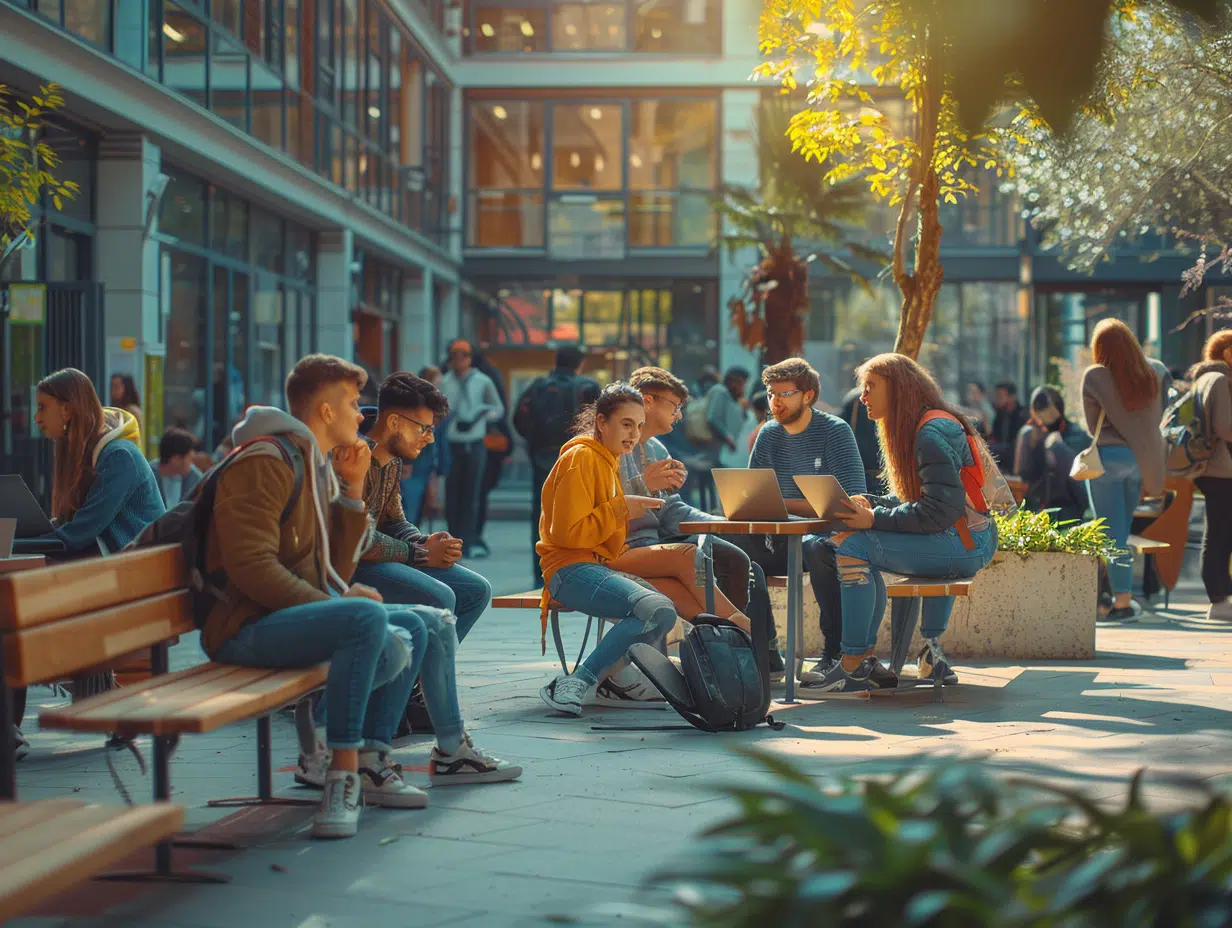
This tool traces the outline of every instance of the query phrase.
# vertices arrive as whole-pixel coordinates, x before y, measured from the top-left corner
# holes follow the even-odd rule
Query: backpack
[[[1217,447],[1217,442],[1207,434],[1209,425],[1200,394],[1192,388],[1181,395],[1168,406],[1163,415],[1160,428],[1166,445],[1166,468],[1169,476],[1193,479],[1202,476]]]
[[[703,395],[690,400],[686,407],[684,415],[685,433],[688,441],[697,446],[706,446],[712,444],[714,440],[713,433],[708,421],[708,404],[707,397]]]
[[[192,596],[193,621],[197,628],[203,628],[210,613],[217,603],[226,599],[227,574],[222,568],[207,574],[206,567],[208,529],[220,476],[241,452],[259,442],[269,442],[275,445],[293,473],[293,489],[280,517],[280,524],[285,524],[298,503],[303,487],[305,466],[302,454],[290,439],[282,435],[259,437],[236,448],[206,473],[190,497],[182,501],[146,528],[127,548],[137,548],[168,544],[179,544],[182,548],[187,584]]]
[[[960,468],[960,478],[966,491],[968,507],[981,515],[997,514],[1008,515],[1017,510],[1018,504],[1008,484],[986,447],[979,439],[963,428],[974,463]],[[946,419],[963,424],[960,420],[948,412],[934,409],[924,414],[917,427],[917,431],[927,423],[939,419]],[[972,551],[974,544],[965,516],[954,525],[965,548]]]
[[[526,439],[532,456],[551,454],[554,458],[571,436],[570,430],[581,405],[579,377],[571,377],[566,380],[548,375],[534,382],[521,397],[513,419],[514,428]]]

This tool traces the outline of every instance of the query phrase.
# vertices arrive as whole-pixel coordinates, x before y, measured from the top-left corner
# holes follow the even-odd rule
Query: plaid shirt
[[[372,543],[362,556],[362,560],[367,561],[404,563],[413,566],[423,566],[427,562],[428,552],[424,544],[427,537],[405,518],[402,506],[400,487],[401,460],[396,457],[382,467],[374,455],[364,482],[363,497],[366,508],[376,525]]]

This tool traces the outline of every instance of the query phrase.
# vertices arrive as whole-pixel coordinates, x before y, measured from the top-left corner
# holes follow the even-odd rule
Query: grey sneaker
[[[326,775],[322,800],[314,818],[312,834],[316,838],[349,838],[357,833],[358,822],[363,804],[363,793],[361,777],[357,772],[341,770],[329,770]]]
[[[815,663],[813,667],[806,671],[802,672],[799,678],[800,683],[805,686],[812,686],[821,683],[827,673],[837,661],[832,657],[823,655],[821,659]]]
[[[874,688],[868,678],[869,666],[866,660],[855,671],[849,672],[843,668],[841,660],[832,660],[828,667],[815,682],[802,682],[800,686],[813,692],[824,692],[840,694],[866,692]]]
[[[461,743],[454,753],[447,755],[435,745],[430,754],[429,769],[430,779],[433,787],[456,785],[481,784],[504,782],[518,779],[523,772],[521,767],[491,755],[476,747],[469,735],[465,735]]]
[[[540,690],[541,697],[548,706],[559,712],[577,717],[581,715],[583,702],[590,688],[589,684],[575,676],[562,674]]]
[[[1220,602],[1212,603],[1208,609],[1207,618],[1210,621],[1232,622],[1232,600],[1225,600]]]
[[[329,767],[331,755],[323,742],[318,742],[314,754],[299,754],[297,769],[294,775],[295,782],[301,785],[319,789],[324,787],[326,773]]]
[[[429,801],[427,793],[404,781],[401,766],[393,761],[388,754],[375,752],[361,752],[359,756],[359,773],[362,783],[364,804],[390,808],[418,809],[427,808]]]
[[[935,668],[945,685],[957,685],[958,677],[949,665],[948,660],[937,638],[925,638],[924,645],[917,659],[917,675],[920,680],[933,678]]]

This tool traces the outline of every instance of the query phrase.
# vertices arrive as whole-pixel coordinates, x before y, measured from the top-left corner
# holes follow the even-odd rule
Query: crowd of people
[[[895,688],[899,680],[875,652],[886,601],[883,571],[937,578],[971,577],[991,561],[999,540],[988,497],[997,458],[1027,482],[1027,505],[1104,519],[1119,553],[1107,562],[1110,617],[1133,617],[1133,566],[1125,547],[1139,497],[1162,493],[1166,469],[1162,411],[1180,391],[1197,397],[1214,450],[1197,482],[1207,501],[1201,566],[1212,618],[1232,619],[1232,454],[1232,331],[1216,333],[1183,383],[1147,358],[1128,326],[1109,319],[1095,327],[1082,388],[1084,429],[1067,414],[1061,391],[1041,385],[1023,408],[1012,385],[998,385],[992,405],[974,384],[962,406],[948,402],[928,371],[908,357],[885,353],[863,363],[838,415],[819,409],[819,374],[803,359],[791,358],[762,370],[758,394],[746,398],[749,374],[735,367],[697,398],[683,380],[661,367],[644,367],[605,388],[582,374],[584,354],[573,346],[559,350],[555,369],[520,396],[512,422],[529,443],[535,498],[535,569],[542,578],[543,631],[550,601],[615,622],[576,670],[547,682],[540,695],[553,710],[578,717],[589,698],[606,707],[662,706],[662,697],[625,657],[633,643],[661,644],[708,607],[696,536],[683,534],[681,524],[719,518],[706,494],[688,495],[698,473],[671,446],[690,425],[710,429],[708,464],[772,468],[791,516],[816,517],[794,477],[831,474],[851,498],[837,531],[804,538],[804,561],[819,608],[824,653],[801,676],[801,685],[825,694]],[[509,451],[503,385],[476,366],[469,342],[451,343],[449,371],[396,372],[380,383],[374,407],[360,406],[368,375],[336,356],[311,355],[298,362],[285,383],[287,409],[253,406],[233,429],[220,463],[201,461],[194,435],[168,428],[151,463],[141,454],[140,422],[125,384],[112,384],[112,406],[103,407],[87,375],[68,368],[38,384],[36,425],[55,443],[52,507],[56,534],[70,556],[107,555],[126,547],[171,507],[197,505],[202,484],[213,481],[205,568],[222,590],[202,627],[202,647],[214,660],[266,668],[330,664],[327,686],[303,714],[308,722],[295,779],[324,791],[313,832],[322,838],[354,835],[363,804],[420,809],[429,801],[391,758],[393,740],[407,730],[433,733],[428,773],[433,786],[513,781],[523,769],[481,749],[468,734],[457,695],[456,655],[492,601],[489,581],[460,561],[478,557],[489,461]],[[786,549],[779,535],[713,538],[714,611],[745,630],[753,619],[774,626],[765,576],[786,572]],[[924,603],[917,673],[958,682],[941,644],[954,599],[936,596]],[[417,528],[435,473],[444,475],[448,530],[426,533]],[[1071,475],[1076,456],[1097,449],[1102,471],[1081,486]],[[770,672],[785,672],[775,649]]]

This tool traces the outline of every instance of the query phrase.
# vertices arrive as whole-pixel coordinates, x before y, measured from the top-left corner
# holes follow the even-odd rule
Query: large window
[[[635,53],[717,55],[722,53],[720,0],[517,0],[507,5],[485,0],[473,4],[466,30],[470,54],[629,52]]]
[[[624,101],[607,99],[558,101],[474,100],[469,107],[468,245],[473,248],[536,249],[560,259],[624,257],[630,249],[667,249],[706,250],[713,242],[714,220],[710,200],[718,179],[718,105],[713,98]]]

